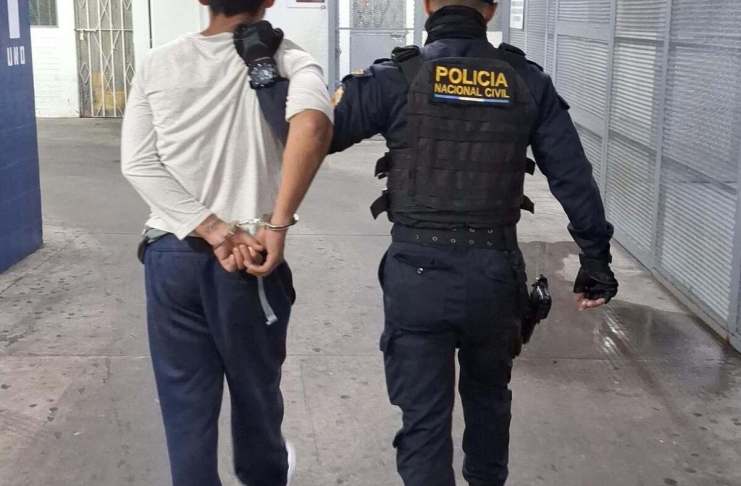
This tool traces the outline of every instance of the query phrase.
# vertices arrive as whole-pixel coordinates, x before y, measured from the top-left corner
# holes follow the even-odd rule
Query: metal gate
[[[738,191],[741,171],[741,84],[737,81],[741,68],[741,3],[736,0],[526,0],[525,30],[511,30],[511,40],[537,57],[545,52],[545,67],[554,76],[557,88],[572,106],[571,112],[605,198],[608,217],[616,225],[616,239],[720,333],[741,350],[741,198]],[[544,29],[546,45],[543,52],[542,43]]]
[[[340,3],[340,22],[339,26],[341,47],[340,52],[341,71],[345,73],[351,71],[365,68],[371,64],[377,59],[389,57],[394,47],[407,45],[414,42],[415,22],[415,0],[354,0]]]
[[[119,117],[123,115],[129,89],[135,72],[134,59],[132,16],[132,0],[74,0],[78,55],[78,74],[80,93],[80,111],[82,117]]]

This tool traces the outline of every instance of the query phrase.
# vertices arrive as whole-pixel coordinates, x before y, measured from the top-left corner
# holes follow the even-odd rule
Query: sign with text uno
[[[0,243],[0,272],[34,251],[41,245],[42,237],[38,157],[29,20],[29,2],[25,0],[0,0]]]
[[[13,41],[21,38],[20,19],[19,0],[7,0],[8,41]],[[6,50],[7,65],[10,66],[24,65],[26,63],[25,54],[25,45],[19,43],[16,45],[7,45]]]

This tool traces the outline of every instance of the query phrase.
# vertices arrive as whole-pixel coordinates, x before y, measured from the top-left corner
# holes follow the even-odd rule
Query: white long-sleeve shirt
[[[255,218],[272,210],[278,191],[283,148],[263,117],[255,91],[250,88],[246,65],[236,52],[231,33],[209,36],[195,34],[187,35],[150,53],[137,72],[127,104],[122,133],[122,172],[152,210],[146,226],[185,238],[212,212],[225,221],[243,221]],[[310,55],[286,39],[275,56],[280,74],[290,80],[286,115],[288,119],[305,110],[319,110],[333,120],[333,111],[321,68]]]

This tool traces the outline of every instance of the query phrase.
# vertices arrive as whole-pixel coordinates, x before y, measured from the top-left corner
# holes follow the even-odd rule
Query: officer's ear
[[[487,23],[489,23],[494,17],[496,13],[498,5],[497,3],[493,3],[495,4],[487,5],[485,6],[483,12],[482,10],[482,15],[483,15]]]
[[[424,8],[425,12],[429,17],[434,11],[432,4],[432,0],[424,0]]]

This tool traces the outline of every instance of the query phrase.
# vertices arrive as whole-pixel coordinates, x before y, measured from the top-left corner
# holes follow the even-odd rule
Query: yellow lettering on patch
[[[447,67],[438,65],[436,68],[436,82],[440,82],[444,78],[448,76],[449,71]]]
[[[460,84],[462,80],[462,70],[459,68],[452,68],[454,69],[450,69],[449,78],[450,83],[455,84]]]
[[[511,99],[509,81],[505,73],[482,69],[473,69],[454,66],[436,65],[434,70],[433,94],[436,101],[467,104],[476,103],[494,105],[510,105]]]
[[[477,84],[483,87],[486,87],[491,85],[491,73],[490,73],[486,71],[478,71],[477,74]]]

